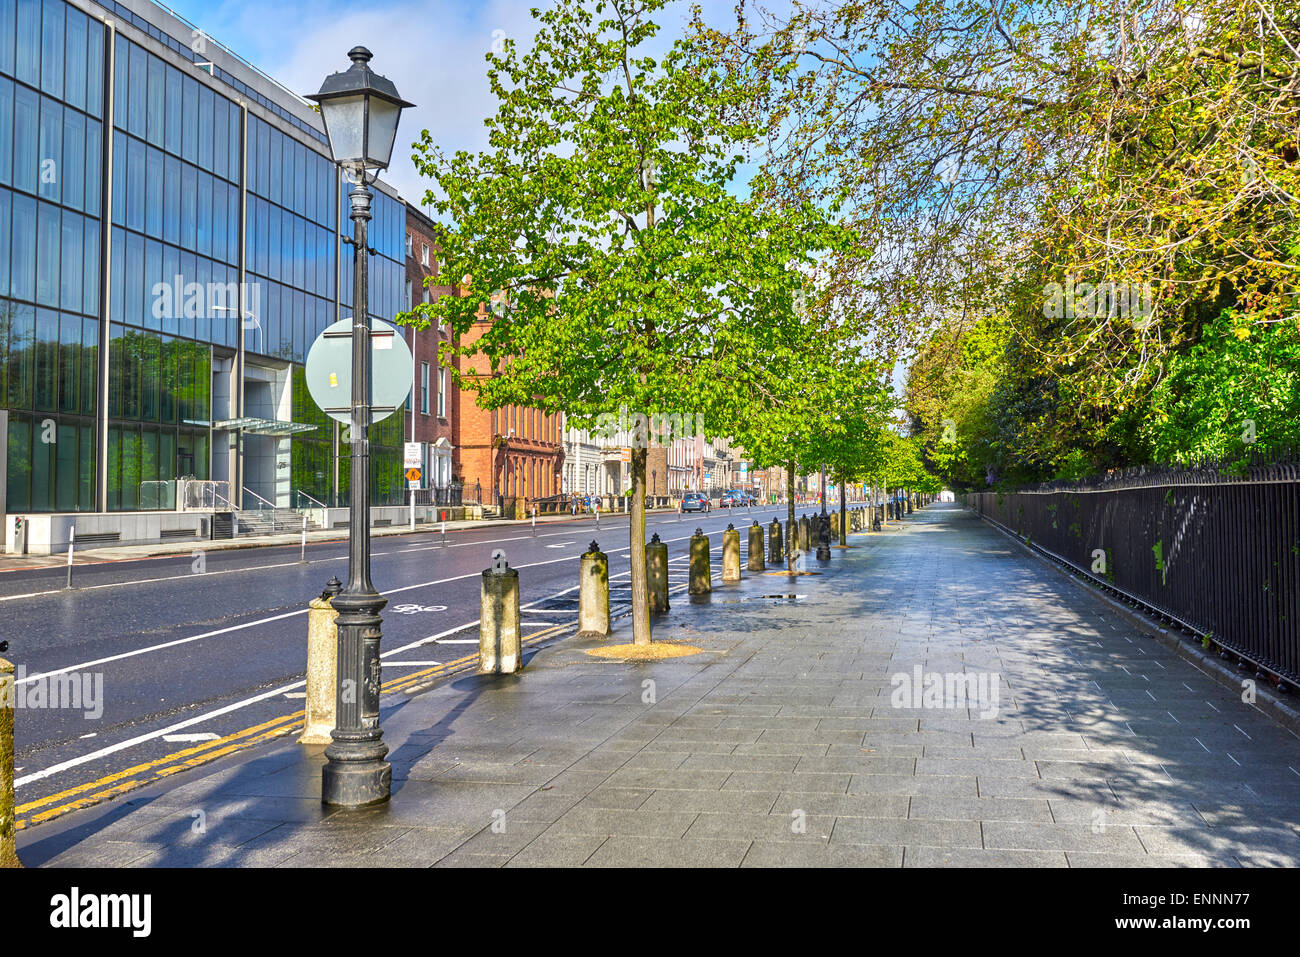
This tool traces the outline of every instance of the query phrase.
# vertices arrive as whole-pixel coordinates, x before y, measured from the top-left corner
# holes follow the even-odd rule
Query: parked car
[[[709,499],[706,495],[696,492],[691,492],[684,495],[681,502],[681,511],[685,512],[692,511],[701,511],[707,513],[711,510],[711,504]]]
[[[719,503],[720,507],[727,508],[740,506],[742,507],[749,504],[748,498],[743,491],[734,489],[726,492],[722,495]]]

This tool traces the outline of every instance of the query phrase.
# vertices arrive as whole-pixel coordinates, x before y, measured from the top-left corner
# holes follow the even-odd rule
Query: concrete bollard
[[[604,639],[610,634],[610,606],[608,572],[608,556],[600,551],[597,543],[592,541],[587,552],[580,557],[579,618],[579,629],[577,637],[584,639]]]
[[[709,546],[709,540],[703,533],[701,528],[697,527],[695,534],[691,537],[689,545],[689,584],[688,591],[690,595],[699,595],[711,593],[711,576]]]
[[[332,607],[332,599],[340,593],[342,586],[337,577],[332,577],[319,597],[309,602],[304,731],[298,740],[299,744],[315,745],[319,744],[328,745],[333,741],[331,733],[336,724],[337,686],[337,612]]]
[[[764,571],[766,566],[764,552],[764,535],[762,527],[756,519],[750,527],[749,531],[747,553],[747,566],[749,571]]]
[[[733,583],[741,580],[741,571],[739,533],[730,522],[723,534],[722,557],[722,582],[727,583]]]
[[[0,657],[0,868],[23,867],[17,855],[15,837],[14,742],[14,722],[15,692],[14,665]]]
[[[668,568],[667,545],[659,539],[658,533],[654,533],[651,540],[646,546],[647,583],[649,608],[652,614],[664,613],[669,610],[668,587]]]
[[[779,566],[784,560],[783,548],[782,529],[780,522],[774,518],[769,527],[769,561],[774,566]]]
[[[798,525],[797,542],[798,549],[806,553],[810,550],[811,540],[811,533],[810,524],[807,514],[800,517]]]
[[[480,654],[479,673],[515,673],[521,666],[520,592],[518,571],[509,567],[503,552],[499,549],[493,552],[493,567],[482,571],[480,633]]]
[[[830,549],[831,525],[831,518],[829,514],[822,514],[814,517],[816,541],[816,558],[821,561],[829,561],[831,556]]]

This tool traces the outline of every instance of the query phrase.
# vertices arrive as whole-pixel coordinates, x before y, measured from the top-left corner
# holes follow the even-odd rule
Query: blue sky
[[[360,43],[373,51],[372,68],[394,81],[403,97],[417,105],[403,116],[392,167],[384,178],[413,203],[420,204],[426,187],[410,161],[409,145],[425,127],[444,150],[477,149],[487,145],[482,120],[495,111],[495,102],[487,85],[484,56],[495,40],[507,35],[526,48],[534,32],[529,7],[545,5],[539,0],[374,0],[364,3],[329,0],[223,0],[171,0],[166,4],[224,45],[299,95],[316,91],[326,74],[348,67],[347,50]],[[674,0],[657,16],[665,46],[682,33],[690,12],[689,2]],[[702,7],[720,22],[733,22],[733,0],[703,0]]]

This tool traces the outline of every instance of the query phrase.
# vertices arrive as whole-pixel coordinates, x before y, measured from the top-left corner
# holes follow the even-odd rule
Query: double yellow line
[[[172,775],[301,729],[305,711],[298,711],[242,730],[218,739],[204,742],[157,759],[132,766],[106,776],[15,807],[15,827],[20,829],[56,818],[75,810],[93,806]],[[384,683],[380,688],[383,695],[419,689],[437,678],[460,670],[478,660],[478,654],[474,653],[437,666],[424,669]],[[522,644],[534,644],[573,626],[574,622],[566,622],[536,631],[523,638]]]

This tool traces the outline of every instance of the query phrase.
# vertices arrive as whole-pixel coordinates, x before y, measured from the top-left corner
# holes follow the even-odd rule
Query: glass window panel
[[[236,263],[239,257],[239,191],[234,185],[227,185],[226,189],[227,203],[227,253],[229,262]]]
[[[0,300],[10,295],[10,268],[11,246],[11,194],[8,190],[0,189]],[[3,351],[4,346],[3,337],[0,335],[0,368],[3,367]],[[3,389],[0,385],[0,396],[3,396]]]
[[[145,182],[146,167],[145,154],[146,148],[143,142],[128,136],[127,141],[126,170],[127,186],[125,201],[126,208],[125,225],[134,230],[143,231],[145,223],[144,212],[146,199]]]
[[[58,202],[61,197],[60,181],[65,175],[62,159],[63,107],[49,98],[42,98],[40,112],[40,123],[39,144],[40,164],[38,192],[41,197]]]
[[[162,327],[162,315],[174,310],[174,303],[169,301],[174,295],[170,280],[164,280],[163,269],[162,244],[153,239],[145,239],[144,280],[143,288],[146,294],[143,321],[147,328],[157,330]]]
[[[82,378],[81,373],[82,351],[81,343],[82,333],[82,321],[79,316],[64,314],[60,317],[59,342],[59,369],[58,374],[59,412],[78,413],[81,404],[79,394]]]
[[[120,510],[122,506],[121,499],[121,428],[117,426],[111,426],[108,431],[108,442],[106,486],[107,490],[108,506],[109,510]]]
[[[122,430],[121,441],[121,461],[120,472],[121,506],[123,510],[137,510],[139,503],[139,487],[141,479],[140,455],[141,447],[139,429],[127,427]]]
[[[127,151],[127,136],[116,129],[113,134],[113,177],[111,203],[112,211],[112,222],[117,225],[124,225],[126,217],[128,156]]]
[[[160,421],[166,424],[175,424],[176,405],[174,391],[176,387],[176,350],[182,341],[164,337],[161,346],[159,400],[159,411]],[[165,466],[169,457],[164,456],[163,461]]]
[[[35,336],[34,407],[39,411],[56,411],[57,404],[58,313],[51,309],[38,309],[36,313]]]
[[[126,129],[128,117],[129,85],[129,43],[120,33],[115,35],[113,67],[114,78],[113,85],[113,120],[115,128]]]
[[[301,144],[295,142],[295,170],[294,174],[295,182],[295,211],[301,215],[306,215],[307,196],[307,148]]]
[[[161,342],[157,335],[147,335],[143,337],[141,355],[141,417],[144,421],[157,422],[159,409],[160,352]]]
[[[212,168],[214,95],[211,89],[204,85],[199,87],[198,149],[198,165],[206,171]]]
[[[13,98],[14,94],[14,84],[7,78],[0,75],[0,131],[7,131],[11,137],[14,130]],[[11,185],[13,168],[13,141],[7,138],[0,146],[0,185]],[[0,0],[1,7],[6,0]],[[1,44],[4,38],[0,38]]]
[[[93,414],[97,406],[98,399],[96,389],[98,378],[98,343],[99,325],[97,320],[83,318],[82,323],[81,352],[81,383],[80,387],[81,401],[80,413],[85,414]]]
[[[13,185],[18,189],[33,193],[37,193],[39,173],[40,141],[40,98],[38,94],[21,86],[14,86],[14,122]]]
[[[127,232],[124,268],[125,303],[124,318],[126,323],[137,326],[144,325],[146,308],[144,282],[144,238],[138,234]]]
[[[212,256],[212,175],[204,170],[198,170],[197,227],[197,240],[196,251],[203,256]]]
[[[228,119],[229,125],[229,131],[227,147],[228,151],[228,162],[229,180],[238,183],[241,177],[242,135],[242,108],[237,104],[231,103]]]
[[[269,133],[269,175],[267,198],[274,202],[278,203],[282,201],[281,193],[282,171],[282,135],[272,129]]]
[[[32,392],[35,362],[35,309],[30,305],[15,303],[11,305],[12,318],[9,339],[8,386],[7,395],[9,408],[32,409]]]
[[[88,20],[85,14],[70,5],[66,8],[65,62],[64,97],[67,103],[79,109],[85,109],[86,85],[86,59]]]
[[[198,103],[198,83],[194,78],[186,76],[182,78],[183,88],[182,133],[182,158],[192,163],[197,161],[198,145],[197,113]]]
[[[84,262],[83,242],[84,238],[83,217],[69,210],[62,210],[62,233],[60,293],[59,299],[61,308],[68,310],[79,311],[82,306],[82,289]]]
[[[282,211],[278,206],[269,205],[268,258],[268,277],[278,281],[281,277],[281,264],[282,248],[281,231]]]
[[[181,227],[180,244],[183,249],[192,251],[196,248],[197,238],[197,205],[198,197],[197,170],[189,164],[181,164]]]
[[[86,64],[86,109],[89,114],[97,119],[102,117],[103,84],[105,28],[97,22],[88,21],[89,25]]]
[[[41,57],[41,89],[49,95],[61,98],[63,94],[64,64],[64,37],[65,7],[63,0],[44,0]]]
[[[109,417],[118,418],[123,417],[124,401],[124,372],[125,366],[123,348],[123,327],[115,323],[110,325],[109,368]]]
[[[212,212],[211,225],[211,255],[215,258],[225,262],[229,258],[235,258],[235,254],[227,255],[227,214],[228,204],[226,195],[227,183],[214,177],[211,181],[213,192],[211,207]]]
[[[62,203],[79,210],[84,209],[84,193],[86,185],[85,168],[85,119],[81,113],[68,108],[64,111],[63,124],[63,159],[60,177],[62,188]]]
[[[212,164],[210,168],[215,176],[224,178],[228,175],[227,164],[227,139],[229,126],[227,113],[229,101],[219,95],[213,97],[212,150]]]
[[[152,237],[162,237],[163,229],[164,155],[159,149],[148,147],[146,154],[145,191],[145,232]]]
[[[165,106],[166,74],[164,63],[151,54],[148,58],[147,76],[146,139],[153,145],[161,148],[165,143],[166,110]]]
[[[83,244],[82,313],[98,317],[100,313],[101,292],[100,288],[101,236],[99,221],[88,217],[83,219],[84,237]]]
[[[198,269],[196,257],[192,252],[182,249],[180,257],[180,272],[186,284],[196,281]],[[180,334],[190,338],[194,338],[195,320],[192,311],[180,308],[178,312]]]
[[[270,240],[270,205],[263,200],[257,200],[257,227],[253,248],[256,258],[255,270],[263,277],[269,276],[270,264],[269,260]]]
[[[182,74],[173,66],[165,65],[165,102],[164,147],[169,153],[179,156],[182,151],[182,111],[183,107]]]
[[[114,322],[125,322],[125,278],[126,274],[125,267],[126,258],[125,251],[125,231],[118,226],[112,229],[111,242],[111,278],[110,287],[111,297],[109,319]]]
[[[179,285],[183,295],[184,279],[180,275],[180,252],[176,247],[169,245],[164,245],[162,251],[163,264],[162,269],[162,281],[171,285],[172,289],[172,301],[171,308],[165,311],[161,321],[162,330],[167,333],[174,334],[179,330],[179,313],[183,306],[183,301],[178,304],[176,291]]]
[[[60,256],[60,217],[58,208],[50,204],[40,202],[38,211],[36,269],[36,300],[40,305],[57,306],[59,294]]]
[[[176,244],[180,243],[182,202],[181,198],[181,161],[169,155],[164,158],[163,194],[163,238],[169,243]]]
[[[101,127],[99,122],[87,119],[84,126],[85,135],[83,156],[85,169],[83,199],[83,209],[89,215],[96,216],[100,215],[100,201],[102,186],[102,152]]]
[[[296,287],[301,290],[307,288],[306,271],[306,222],[301,218],[294,215],[293,220],[294,229],[290,254],[293,260],[293,281]]]
[[[128,104],[129,118],[126,128],[132,135],[143,139],[147,131],[147,120],[148,100],[147,91],[148,69],[148,53],[141,47],[131,42],[128,46],[129,54],[129,100]]]
[[[162,430],[159,435],[158,478],[165,481],[173,480],[176,476],[176,434],[168,430]]]
[[[94,500],[94,427],[89,425],[80,425],[78,429],[79,446],[78,455],[77,490],[77,509],[83,511],[94,511],[96,507]]]
[[[42,440],[45,427],[41,421],[37,420],[33,423],[31,449],[31,497],[30,510],[35,511],[50,511],[53,503],[53,485],[56,443]]]
[[[0,0],[0,72],[12,75],[15,69],[14,62],[15,41],[17,32],[16,17],[16,0]]]

